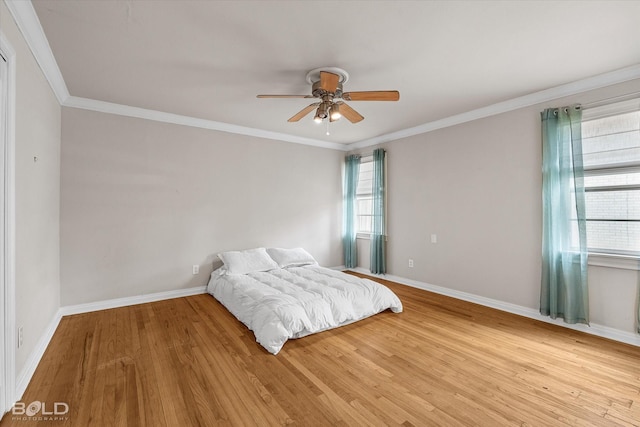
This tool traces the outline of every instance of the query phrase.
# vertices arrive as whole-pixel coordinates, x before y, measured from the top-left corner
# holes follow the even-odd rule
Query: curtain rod
[[[372,151],[368,151],[370,152],[358,153],[360,152],[352,153],[352,155],[356,155],[362,157],[369,157],[373,156],[374,152]],[[386,153],[386,148],[385,151]]]
[[[635,97],[636,96],[640,95],[640,91],[636,91],[631,93],[612,97],[607,98],[600,100],[587,103],[581,104],[581,108],[588,108],[603,105],[615,100],[620,100],[624,98],[628,98],[630,99]]]

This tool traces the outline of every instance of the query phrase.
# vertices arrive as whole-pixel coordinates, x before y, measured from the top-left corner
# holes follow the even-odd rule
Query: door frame
[[[4,133],[0,137],[0,150],[4,152],[2,170],[4,184],[0,190],[0,207],[2,214],[0,241],[2,248],[0,259],[0,286],[2,310],[2,323],[4,340],[0,344],[0,370],[3,374],[0,393],[0,417],[11,408],[16,401],[16,372],[15,368],[16,344],[15,336],[16,326],[15,281],[15,132],[16,106],[16,53],[5,34],[0,29],[0,53],[6,62],[6,71],[4,81],[6,89],[2,91],[0,99],[4,106],[0,120],[4,121]]]

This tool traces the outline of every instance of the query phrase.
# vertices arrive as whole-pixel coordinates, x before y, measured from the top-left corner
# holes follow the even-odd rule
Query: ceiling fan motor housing
[[[343,92],[342,83],[338,83],[337,87],[334,93],[328,92],[320,87],[322,82],[317,81],[312,84],[312,95],[317,98],[322,98],[326,95],[331,95],[332,98],[341,98]]]

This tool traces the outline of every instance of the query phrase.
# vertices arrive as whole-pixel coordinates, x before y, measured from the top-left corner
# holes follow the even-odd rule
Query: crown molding
[[[62,75],[49,44],[31,1],[11,0],[4,0],[5,3],[31,51],[49,83],[59,103],[62,105],[70,95]]]
[[[71,96],[61,105],[68,107],[94,111],[167,123],[225,132],[299,144],[344,151],[348,149],[346,144],[335,143],[292,135],[236,125],[204,119],[130,106],[84,98]]]
[[[257,137],[343,151],[347,151],[347,145],[291,135],[197,118],[130,106],[71,96],[68,90],[40,22],[31,2],[22,0],[4,0],[25,40],[51,87],[60,105],[70,107],[157,121]]]
[[[623,82],[640,78],[640,64],[628,67],[533,93],[413,127],[347,144],[336,143],[214,121],[101,101],[76,97],[70,95],[44,32],[30,0],[4,0],[38,63],[46,77],[60,104],[64,106],[176,124],[301,144],[343,151],[350,151],[385,143],[428,132],[503,113]]]
[[[359,149],[424,133],[507,112],[564,97],[640,78],[640,63],[632,66],[569,83],[508,100],[431,122],[372,138],[352,143],[348,145],[349,150]]]
[[[157,121],[257,137],[343,151],[350,151],[393,141],[476,120],[565,97],[640,78],[640,63],[632,66],[522,96],[456,115],[376,137],[348,144],[342,144],[253,128],[186,116],[78,97],[70,96],[61,104],[65,106]]]

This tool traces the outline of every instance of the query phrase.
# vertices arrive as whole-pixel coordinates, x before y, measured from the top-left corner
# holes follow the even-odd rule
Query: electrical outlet
[[[414,261],[413,259],[409,259],[408,262],[408,266],[409,268],[413,268],[414,266]]]
[[[199,265],[193,265],[192,272],[193,275],[195,275],[199,273]]]
[[[437,244],[437,235],[435,234],[431,234],[431,243],[435,244],[436,242]]]
[[[18,348],[21,348],[23,344],[24,335],[23,326],[20,326],[18,329]]]

